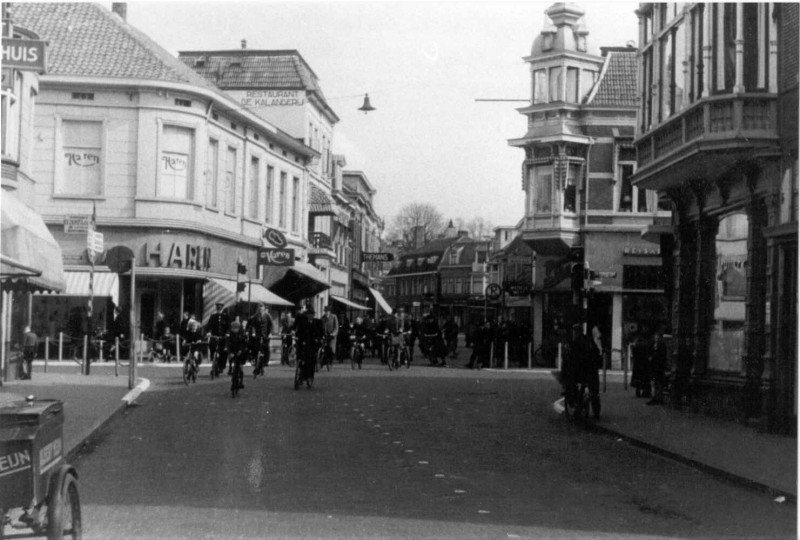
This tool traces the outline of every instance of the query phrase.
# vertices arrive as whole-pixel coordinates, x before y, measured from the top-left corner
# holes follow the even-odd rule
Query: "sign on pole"
[[[103,253],[103,234],[96,231],[90,228],[87,232],[87,249],[94,253]]]
[[[64,218],[64,234],[86,234],[89,228],[90,216],[86,215],[66,215]]]
[[[362,252],[362,262],[389,262],[394,260],[394,257],[392,253],[370,252]]]

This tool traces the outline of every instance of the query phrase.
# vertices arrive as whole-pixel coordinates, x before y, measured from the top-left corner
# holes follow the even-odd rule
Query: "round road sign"
[[[499,299],[502,293],[502,289],[499,284],[492,283],[487,286],[485,293],[487,297],[492,300],[496,300]]]

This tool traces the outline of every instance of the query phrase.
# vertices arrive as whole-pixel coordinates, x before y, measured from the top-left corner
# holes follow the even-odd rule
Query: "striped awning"
[[[371,309],[367,306],[365,306],[351,301],[345,298],[339,296],[333,295],[329,295],[330,299],[340,303],[351,308],[367,311]]]
[[[115,305],[119,305],[119,281],[118,274],[110,272],[94,272],[92,287],[93,292],[90,291],[91,272],[87,271],[68,271],[64,272],[65,284],[65,289],[57,295],[64,296],[84,296],[88,297],[91,294],[96,297],[110,297]],[[35,294],[48,294],[46,293],[36,292]]]
[[[372,294],[378,304],[387,314],[392,314],[393,311],[391,307],[380,292],[372,288],[369,288],[370,293]]]
[[[214,311],[215,305],[220,302],[227,307],[235,305],[237,300],[236,281],[223,279],[211,278],[204,284],[203,293],[203,326],[207,323],[208,319]],[[293,306],[294,304],[271,292],[259,283],[245,283],[245,289],[240,295],[241,301],[255,303],[263,303],[272,306]]]
[[[310,186],[309,205],[308,213],[316,215],[335,215],[335,211],[331,199],[320,189],[313,185]]]

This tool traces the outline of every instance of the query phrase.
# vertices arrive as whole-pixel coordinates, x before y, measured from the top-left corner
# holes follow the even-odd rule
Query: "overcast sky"
[[[240,48],[241,39],[247,39],[249,49],[297,49],[319,77],[323,93],[341,121],[335,126],[334,152],[345,154],[349,169],[362,170],[377,190],[375,209],[388,222],[405,203],[430,202],[448,219],[482,217],[495,225],[514,225],[524,214],[524,193],[521,187],[522,149],[509,147],[507,141],[525,134],[527,119],[516,111],[525,102],[479,102],[475,99],[529,99],[530,76],[524,60],[545,22],[544,12],[554,2],[468,1],[428,2],[406,0],[393,2],[298,2],[255,1],[251,2],[128,2],[128,21],[172,53],[184,50]],[[578,2],[584,11],[590,46],[622,46],[637,39],[636,2],[591,2]],[[367,92],[376,110],[368,114],[358,111]]]

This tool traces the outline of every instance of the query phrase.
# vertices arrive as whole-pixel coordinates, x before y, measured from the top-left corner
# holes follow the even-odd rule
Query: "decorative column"
[[[711,88],[715,86],[712,80],[713,68],[713,46],[712,19],[715,13],[715,6],[712,4],[707,4],[703,6],[703,42],[701,46],[702,53],[703,73],[703,86],[700,98],[704,98],[709,96],[711,92]]]
[[[688,395],[693,359],[692,351],[695,304],[695,274],[697,237],[695,231],[695,224],[687,220],[685,215],[680,214],[675,228],[676,242],[673,252],[674,271],[672,311],[673,345],[671,352],[674,378],[673,392],[671,402],[676,408],[680,407],[683,396]]]
[[[745,373],[745,382],[743,400],[745,417],[759,416],[762,411],[762,402],[761,391],[764,368],[766,314],[765,302],[768,298],[767,279],[768,257],[767,244],[762,231],[767,225],[768,212],[764,199],[754,197],[747,208],[748,222],[748,247],[746,293],[745,297],[744,356],[742,360]]]
[[[736,71],[735,76],[734,93],[744,92],[744,37],[743,33],[744,21],[744,5],[739,1],[736,5],[736,26],[735,49],[735,67]]]
[[[707,370],[709,350],[709,332],[713,315],[713,303],[715,283],[716,257],[716,237],[718,229],[718,222],[716,218],[705,216],[701,205],[701,216],[697,224],[696,233],[697,241],[695,255],[696,259],[695,266],[695,305],[693,332],[694,341],[693,354],[694,359],[693,372],[695,376],[703,376]]]

